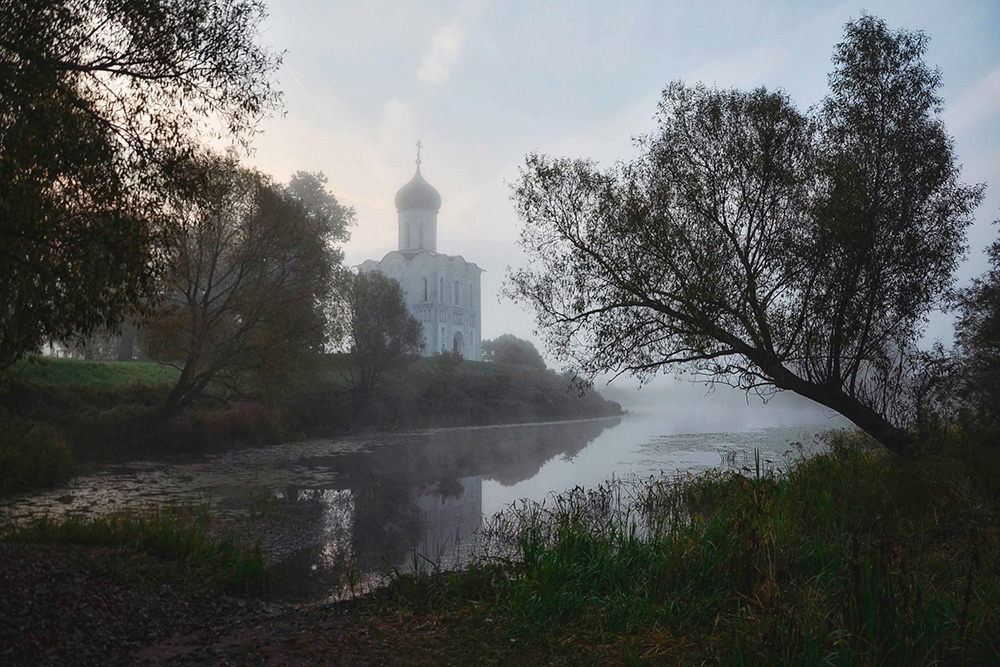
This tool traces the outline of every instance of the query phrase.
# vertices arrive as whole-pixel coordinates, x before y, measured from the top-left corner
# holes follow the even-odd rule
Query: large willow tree
[[[508,292],[533,306],[550,350],[590,373],[632,372],[647,378],[667,367],[684,366],[707,379],[763,392],[791,390],[838,411],[895,453],[910,452],[908,380],[924,318],[947,288],[964,249],[964,233],[983,188],[961,185],[952,143],[940,119],[940,74],[922,62],[928,39],[921,33],[890,31],[880,19],[866,16],[847,25],[845,39],[835,49],[829,94],[812,114],[801,113],[781,92],[724,90],[673,83],[663,93],[656,131],[640,141],[640,156],[604,172],[589,161],[530,156],[513,193],[523,225],[520,242],[531,261],[510,276]]]

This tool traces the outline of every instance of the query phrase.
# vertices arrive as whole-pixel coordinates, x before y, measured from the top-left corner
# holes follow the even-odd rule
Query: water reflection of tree
[[[271,553],[270,561],[278,561],[272,565],[272,578],[276,595],[286,599],[309,599],[324,591],[338,593],[347,588],[354,563],[354,526],[355,506],[353,496],[349,490],[335,489],[305,489],[297,487],[286,487],[275,492],[275,496],[283,501],[282,512],[270,517],[277,525],[273,533],[266,532],[262,535],[266,554]]]
[[[621,419],[611,419],[487,428],[445,429],[410,434],[373,451],[351,453],[339,458],[335,466],[350,478],[369,476],[415,487],[434,483],[446,490],[455,480],[475,476],[497,481],[504,485],[512,485],[533,477],[547,461],[557,456],[572,458],[608,427],[616,425]]]
[[[295,557],[286,561],[286,566],[303,571],[301,577],[316,590],[333,590],[346,587],[346,580],[393,568],[406,569],[414,562],[414,549],[423,549],[428,559],[447,558],[455,535],[462,536],[478,523],[482,507],[481,487],[484,477],[508,486],[533,477],[546,462],[557,456],[572,458],[607,428],[619,422],[615,419],[524,426],[466,429],[447,429],[408,434],[372,451],[351,452],[322,461],[338,472],[338,480],[326,489],[285,488],[282,492],[300,530],[312,531]],[[346,539],[346,547],[331,544]]]
[[[384,570],[388,566],[397,567],[406,561],[411,549],[418,543],[423,526],[421,514],[415,502],[415,488],[369,477],[357,485],[352,484],[351,491],[355,499],[354,528],[354,554],[358,568],[366,572]]]

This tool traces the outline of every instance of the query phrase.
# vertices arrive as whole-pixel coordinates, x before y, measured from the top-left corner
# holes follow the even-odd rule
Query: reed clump
[[[596,489],[575,489],[539,504],[517,503],[485,527],[483,558],[466,572],[399,582],[380,598],[411,612],[451,613],[457,627],[479,626],[484,641],[492,641],[500,659],[566,661],[588,653],[597,662],[683,664],[706,661],[733,664],[997,664],[1000,660],[1000,538],[996,511],[1000,502],[1000,456],[958,435],[910,460],[891,457],[858,433],[832,433],[813,456],[798,456],[782,469],[767,469],[758,459],[753,465],[676,479],[614,480]]]

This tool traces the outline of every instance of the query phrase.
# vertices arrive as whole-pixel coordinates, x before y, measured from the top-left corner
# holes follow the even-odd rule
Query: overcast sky
[[[986,270],[982,249],[998,235],[991,223],[1000,211],[1000,0],[927,0],[847,2],[801,1],[636,1],[362,0],[268,0],[270,15],[263,27],[265,41],[286,53],[278,84],[284,92],[286,114],[264,124],[250,161],[284,183],[295,170],[323,171],[339,201],[356,209],[358,223],[346,248],[348,264],[379,258],[397,246],[395,191],[413,176],[416,140],[423,142],[422,174],[443,196],[438,222],[438,252],[461,255],[484,268],[482,338],[508,333],[532,339],[533,317],[514,304],[497,300],[507,267],[524,261],[515,244],[518,226],[508,189],[528,151],[595,159],[606,165],[634,154],[632,138],[653,130],[656,104],[664,85],[674,80],[744,88],[783,88],[803,111],[825,96],[833,46],[842,39],[844,24],[865,11],[885,19],[891,28],[921,29],[932,38],[926,60],[943,71],[946,125],[954,137],[964,182],[988,183],[987,196],[970,236],[971,254],[959,277],[965,280]],[[933,336],[946,336],[950,327],[940,318],[931,325]]]

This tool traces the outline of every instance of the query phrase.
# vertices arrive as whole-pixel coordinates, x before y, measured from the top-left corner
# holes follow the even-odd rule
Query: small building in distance
[[[482,360],[480,277],[483,269],[459,256],[449,255],[437,252],[437,219],[442,197],[421,175],[418,141],[417,169],[413,178],[396,192],[395,201],[398,217],[398,249],[388,253],[379,261],[367,260],[358,267],[361,272],[378,271],[401,283],[408,309],[422,325],[424,334],[424,357],[443,351],[456,351],[469,360]]]

